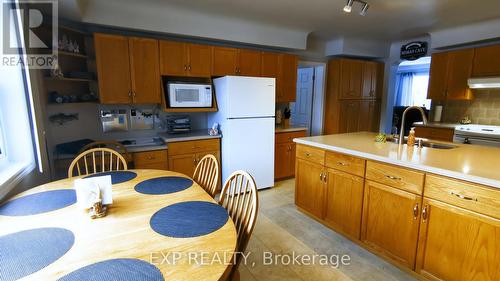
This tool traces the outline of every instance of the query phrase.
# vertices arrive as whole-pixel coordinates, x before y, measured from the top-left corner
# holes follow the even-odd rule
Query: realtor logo
[[[2,66],[13,66],[21,64],[23,67],[36,68],[51,68],[57,53],[58,30],[57,13],[57,0],[19,0],[21,1],[4,2],[2,6],[2,44],[1,60]]]

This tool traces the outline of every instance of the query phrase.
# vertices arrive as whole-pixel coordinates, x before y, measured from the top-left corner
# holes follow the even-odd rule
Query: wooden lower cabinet
[[[326,170],[327,176],[324,215],[323,220],[330,226],[336,230],[354,239],[358,240],[360,237],[360,233],[362,210],[364,182],[363,177],[353,175],[330,168]]]
[[[420,211],[422,196],[404,191],[368,180],[365,184],[361,239],[365,243],[376,251],[394,260],[407,268],[414,269],[418,238]]]
[[[169,170],[181,173],[186,175],[192,177],[194,173],[196,167],[199,162],[205,155],[210,154],[214,155],[217,159],[220,164],[220,151],[209,151],[207,152],[191,154],[186,154],[169,156]]]
[[[297,206],[320,219],[323,216],[323,212],[325,185],[323,178],[324,169],[323,165],[297,158],[296,161],[296,177],[295,202]]]
[[[133,153],[134,167],[136,169],[151,169],[168,170],[168,153],[166,149],[164,150],[149,151],[141,152],[137,152]]]
[[[276,180],[288,178],[295,176],[295,167],[296,145],[293,141],[294,138],[305,137],[307,132],[305,131],[287,132],[280,132],[275,134],[275,178]]]
[[[500,280],[500,220],[434,200],[425,198],[423,202],[423,206],[425,215],[422,214],[419,239],[418,256],[416,264],[416,272],[431,280]]]

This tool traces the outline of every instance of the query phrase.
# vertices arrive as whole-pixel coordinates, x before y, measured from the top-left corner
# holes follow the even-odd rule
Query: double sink
[[[453,149],[459,147],[456,145],[446,143],[436,142],[424,140],[422,140],[422,146],[424,147],[436,149]],[[398,137],[392,136],[390,136],[386,138],[387,142],[390,142],[398,144]],[[404,140],[405,143],[407,141],[407,137],[405,137]],[[415,144],[415,146],[418,146],[418,140]]]

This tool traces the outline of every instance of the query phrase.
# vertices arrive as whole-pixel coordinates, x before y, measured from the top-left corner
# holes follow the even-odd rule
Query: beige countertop
[[[275,129],[275,133],[293,132],[298,131],[307,131],[308,129],[307,127],[295,126],[290,126],[285,128],[280,126],[276,126]]]
[[[415,127],[426,127],[439,128],[443,128],[454,129],[458,126],[460,126],[460,124],[458,123],[447,123],[433,122],[429,122],[425,125],[424,126],[423,122],[417,122],[413,123],[414,128]]]
[[[199,140],[206,139],[221,138],[221,135],[212,136],[208,134],[208,129],[203,129],[199,130],[193,130],[189,133],[183,134],[174,134],[160,133],[159,136],[166,143],[185,141]]]
[[[373,160],[401,166],[449,177],[485,185],[493,187],[500,188],[500,148],[472,145],[454,144],[459,147],[451,149],[443,149],[408,147],[404,144],[400,150],[398,144],[389,142],[385,143],[377,143],[374,141],[376,133],[360,132],[355,133],[298,138],[294,139],[295,143],[303,144]]]

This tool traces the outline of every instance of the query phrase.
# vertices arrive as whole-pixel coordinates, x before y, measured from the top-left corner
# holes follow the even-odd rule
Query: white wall
[[[340,55],[349,56],[368,57],[375,58],[384,58],[388,56],[390,43],[383,41],[366,39],[362,38],[352,38],[340,37],[326,42],[325,47],[325,56],[342,56]]]
[[[433,44],[433,48],[438,49],[458,45],[477,42],[480,41],[496,39],[500,38],[500,19],[491,20],[462,26],[441,30],[431,31],[430,34]]]
[[[308,31],[293,29],[267,24],[247,21],[240,18],[210,15],[177,7],[166,2],[149,2],[145,6],[141,1],[123,0],[88,0],[82,12],[82,22],[114,26],[139,30],[146,30],[193,37],[216,39],[259,45],[296,49],[306,49],[306,43]]]

